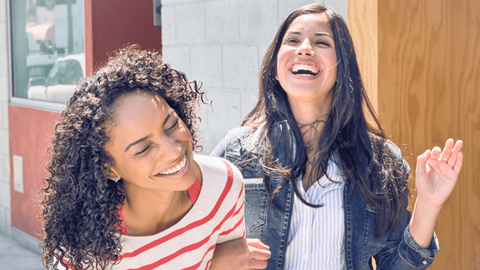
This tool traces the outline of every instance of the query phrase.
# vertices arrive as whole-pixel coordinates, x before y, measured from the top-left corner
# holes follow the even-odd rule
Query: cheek
[[[337,64],[337,58],[335,52],[332,52],[327,55],[328,62],[331,69],[335,71],[336,74]]]
[[[286,66],[289,55],[287,51],[282,47],[279,51],[277,57],[277,74],[276,78],[278,79],[278,76],[286,73]]]

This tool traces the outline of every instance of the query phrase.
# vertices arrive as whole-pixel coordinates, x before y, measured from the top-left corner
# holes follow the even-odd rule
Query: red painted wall
[[[161,52],[162,45],[161,38],[161,27],[155,27],[153,24],[153,0],[131,0],[127,1],[111,0],[85,0],[85,27],[86,69],[87,75],[97,68],[108,59],[108,55],[112,55],[112,52],[129,44],[139,44],[141,49],[155,50]]]
[[[42,224],[37,216],[40,212],[39,200],[36,196],[43,183],[43,179],[46,175],[45,167],[47,163],[47,150],[51,142],[55,124],[61,117],[60,113],[12,105],[8,105],[9,125],[10,164],[11,178],[11,214],[12,226],[38,239],[42,239],[41,232]],[[139,44],[142,49],[154,49],[161,52],[161,27],[153,27],[153,0],[131,0],[127,1],[111,0],[85,0],[85,41],[86,67],[87,75],[91,74],[93,70],[108,59],[112,52],[129,44]],[[18,155],[23,157],[24,194],[14,191],[13,176],[13,155]]]
[[[46,175],[45,167],[47,163],[47,149],[50,145],[55,125],[61,117],[60,113],[18,106],[9,104],[8,107],[9,129],[10,164],[11,178],[10,182],[11,206],[11,218],[12,226],[40,240],[43,238],[41,235],[42,224],[37,216],[40,212],[39,198],[37,196],[39,190],[43,184],[43,180]],[[23,157],[23,168],[24,190],[23,194],[14,190],[13,175],[13,155],[17,155]]]

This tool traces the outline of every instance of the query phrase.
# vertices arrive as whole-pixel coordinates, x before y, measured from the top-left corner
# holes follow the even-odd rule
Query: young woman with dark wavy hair
[[[46,268],[63,269],[207,269],[216,244],[244,237],[243,208],[244,193],[241,174],[234,166],[222,159],[205,156],[193,156],[193,152],[198,146],[199,134],[194,126],[198,118],[195,112],[204,94],[195,82],[188,82],[184,73],[171,68],[157,53],[140,50],[133,46],[121,50],[93,75],[79,81],[55,130],[52,145],[49,150],[50,158],[47,168],[49,174],[42,192],[43,200],[44,240],[42,244],[42,261]]]
[[[359,70],[352,40],[345,22],[339,14],[318,4],[312,4],[298,8],[285,19],[265,55],[261,71],[259,99],[255,107],[245,118],[241,127],[231,130],[211,154],[231,160],[243,173],[246,192],[245,215],[247,238],[256,238],[270,247],[271,257],[266,263],[262,259],[263,250],[257,241],[243,239],[219,245],[212,266],[225,260],[230,261],[231,269],[372,269],[372,256],[376,260],[377,269],[425,269],[430,266],[438,249],[438,243],[434,231],[435,223],[443,203],[453,190],[463,161],[462,142],[449,139],[443,151],[436,147],[419,156],[417,162],[416,180],[417,198],[412,216],[407,209],[409,168],[398,147],[388,140],[368,99]],[[373,121],[367,121],[367,114]]]

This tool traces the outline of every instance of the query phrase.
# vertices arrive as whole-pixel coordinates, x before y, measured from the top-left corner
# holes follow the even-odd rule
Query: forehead
[[[135,92],[127,94],[119,98],[116,103],[115,113],[114,114],[116,121],[120,121],[138,117],[139,115],[151,113],[153,112],[158,113],[166,112],[167,114],[171,109],[167,103],[161,96],[141,91],[135,91]]]
[[[294,19],[288,28],[287,33],[294,31],[302,33],[307,32],[326,32],[333,36],[333,35],[329,26],[329,21],[325,13],[318,13],[316,14],[305,14],[298,17]]]
[[[164,120],[172,109],[160,95],[155,95],[140,91],[136,91],[134,92],[120,97],[117,101],[114,109],[112,125],[108,129],[110,137],[117,137],[121,134],[127,134],[132,135],[132,133],[148,130],[153,123]]]

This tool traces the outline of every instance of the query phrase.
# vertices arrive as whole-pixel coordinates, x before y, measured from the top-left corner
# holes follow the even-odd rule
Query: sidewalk
[[[40,255],[37,254],[21,246],[5,236],[0,234],[0,269],[17,270],[45,270],[41,263]]]

